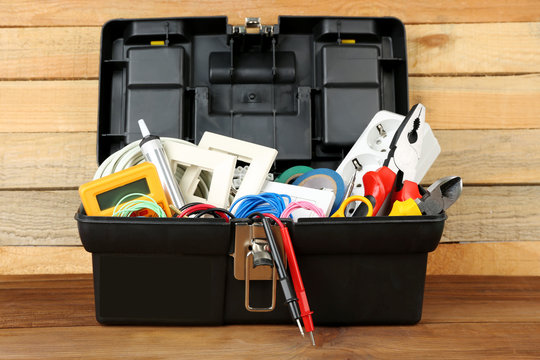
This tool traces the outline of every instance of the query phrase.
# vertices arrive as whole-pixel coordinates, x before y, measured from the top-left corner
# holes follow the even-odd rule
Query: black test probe
[[[262,222],[270,248],[272,257],[274,260],[278,275],[278,280],[285,296],[285,301],[293,318],[298,325],[301,335],[304,336],[304,332],[300,320],[301,316],[296,296],[287,273],[271,228],[270,220],[261,214],[259,213],[254,213],[249,217],[256,216],[261,218]]]

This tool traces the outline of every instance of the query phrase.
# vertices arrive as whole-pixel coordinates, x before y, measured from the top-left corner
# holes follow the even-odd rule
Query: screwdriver
[[[254,213],[250,216],[258,216],[260,217],[270,246],[271,254],[275,264],[278,275],[278,280],[285,296],[285,302],[288,307],[292,317],[296,323],[302,336],[304,336],[304,332],[300,320],[301,316],[297,300],[295,293],[285,269],[278,247],[272,232],[269,219],[258,213]]]

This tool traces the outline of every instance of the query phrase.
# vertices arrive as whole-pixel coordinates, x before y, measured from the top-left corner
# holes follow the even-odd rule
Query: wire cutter
[[[425,122],[425,107],[421,104],[416,104],[411,109],[400,125],[395,134],[390,145],[388,155],[384,162],[382,167],[375,171],[371,171],[364,174],[363,179],[365,197],[370,201],[373,207],[373,216],[377,215],[386,199],[392,194],[392,203],[396,201],[404,201],[410,198],[416,199],[421,197],[419,190],[418,185],[415,181],[416,169],[420,156],[422,148],[423,138],[420,134],[424,134],[423,127],[427,126]],[[366,204],[362,202],[355,212],[353,216],[366,216],[368,211]]]
[[[425,194],[419,199],[408,199],[405,201],[396,201],[393,206],[389,216],[433,215],[437,215],[448,209],[459,197],[462,191],[462,179],[458,176],[448,176],[435,181],[427,190]]]

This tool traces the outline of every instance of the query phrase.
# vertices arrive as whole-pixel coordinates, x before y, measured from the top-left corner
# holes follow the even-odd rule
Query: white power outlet
[[[369,171],[374,171],[381,167],[388,154],[390,144],[400,124],[404,120],[405,116],[383,110],[376,113],[362,134],[355,143],[336,171],[341,175],[346,185],[349,184],[356,170],[353,164],[352,160],[356,158],[361,167],[356,174],[355,184],[351,195],[364,195],[364,191],[362,180],[365,173]],[[416,170],[415,182],[419,183],[423,178],[439,154],[441,149],[429,125],[425,123],[424,132],[418,136],[423,136],[423,143],[419,161]]]

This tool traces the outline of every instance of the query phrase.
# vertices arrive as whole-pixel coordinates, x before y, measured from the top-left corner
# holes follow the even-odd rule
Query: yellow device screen
[[[171,217],[170,209],[156,169],[154,165],[148,162],[143,163],[87,183],[79,187],[79,192],[86,214],[90,216],[112,216],[114,208],[124,196],[134,193],[141,193],[153,198],[160,207],[164,210],[168,217]],[[128,197],[124,202],[139,199],[146,199],[142,197]],[[148,210],[146,216],[151,216],[156,215],[152,211]]]

